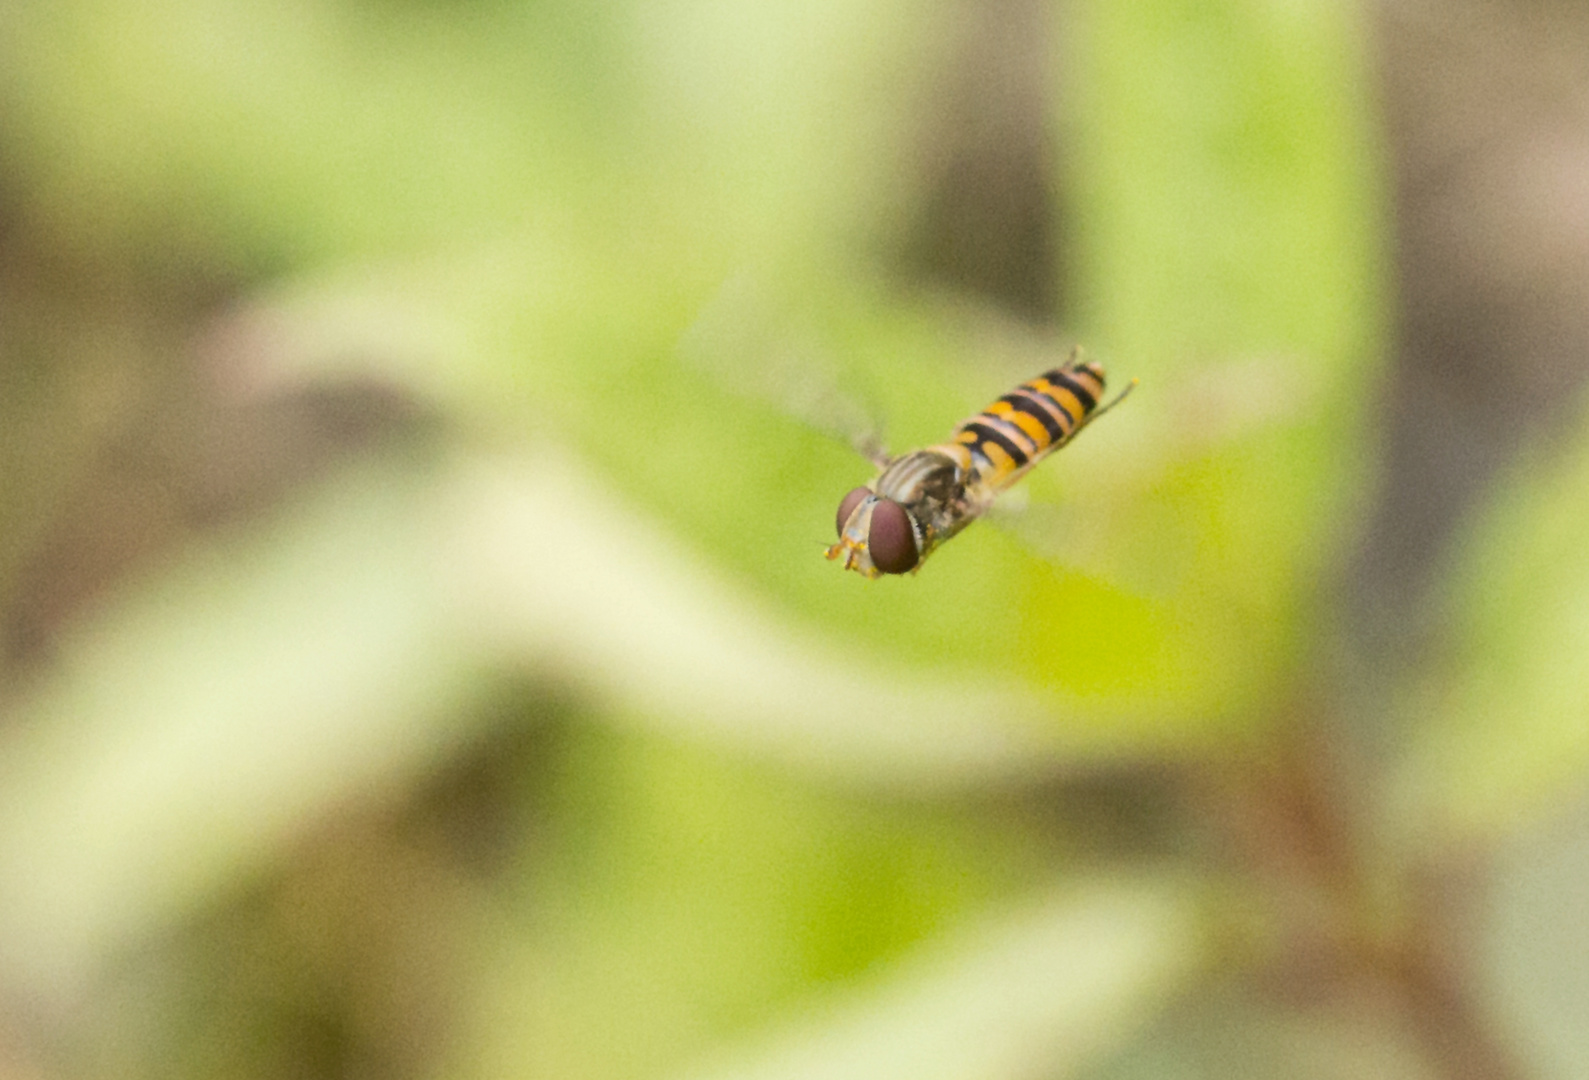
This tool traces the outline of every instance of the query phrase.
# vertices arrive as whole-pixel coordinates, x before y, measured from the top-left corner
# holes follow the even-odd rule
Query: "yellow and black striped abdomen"
[[[998,487],[1015,480],[1024,470],[1067,441],[1098,405],[1105,383],[1104,370],[1092,362],[1056,368],[1025,383],[957,427],[954,438],[988,463],[983,478]]]

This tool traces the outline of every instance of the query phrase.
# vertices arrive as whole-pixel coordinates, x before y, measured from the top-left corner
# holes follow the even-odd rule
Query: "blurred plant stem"
[[[1435,1074],[1450,1080],[1521,1080],[1530,1075],[1513,1056],[1492,1015],[1478,1002],[1471,932],[1473,895],[1458,866],[1425,864],[1387,847],[1375,827],[1383,767],[1366,763],[1342,735],[1347,730],[1328,693],[1307,690],[1293,698],[1262,740],[1233,753],[1229,760],[1193,768],[1189,795],[1194,814],[1209,828],[1204,838],[1216,863],[1229,866],[1255,889],[1258,923],[1254,980],[1279,999],[1305,1005],[1333,996],[1381,1001],[1416,1039]]]

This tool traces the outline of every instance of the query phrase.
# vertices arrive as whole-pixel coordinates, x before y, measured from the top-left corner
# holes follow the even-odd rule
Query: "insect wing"
[[[688,366],[703,373],[732,394],[770,406],[813,429],[852,447],[879,468],[889,460],[877,409],[864,407],[855,396],[841,391],[835,366],[823,351],[788,325],[792,320],[779,318],[775,306],[768,302],[750,278],[743,276],[731,279],[705,307],[679,343],[680,358]]]

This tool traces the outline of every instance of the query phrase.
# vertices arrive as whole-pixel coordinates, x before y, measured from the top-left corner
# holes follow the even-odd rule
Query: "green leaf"
[[[355,471],[272,523],[183,553],[181,562],[149,572],[62,644],[60,661],[7,720],[0,771],[0,955],[40,985],[72,986],[107,955],[202,903],[279,851],[302,825],[346,797],[407,777],[472,734],[470,725],[450,722],[451,713],[480,690],[481,669],[465,650],[433,585],[433,556],[412,523],[431,481],[406,461]]]
[[[1227,1080],[1234,1077],[1286,1077],[1295,1080],[1352,1080],[1370,1075],[1378,1080],[1435,1080],[1444,1074],[1431,1065],[1425,1049],[1416,1042],[1399,1012],[1344,996],[1304,1002],[1274,1000],[1238,983],[1234,986],[1217,982],[1178,1002],[1144,1034],[1101,1067],[1084,1072],[1085,1080]]]
[[[1589,1071],[1589,1031],[1582,1022],[1583,1001],[1589,1000],[1589,927],[1576,915],[1589,888],[1589,818],[1580,799],[1565,815],[1511,841],[1486,869],[1487,880],[1482,913],[1472,930],[1476,996],[1487,1014],[1504,1025],[1519,1060],[1539,1076],[1577,1076]]]
[[[1412,731],[1390,806],[1393,832],[1445,841],[1494,840],[1537,821],[1580,794],[1589,769],[1589,676],[1581,660],[1589,646],[1589,559],[1584,558],[1583,539],[1589,526],[1589,427],[1557,452],[1540,446],[1495,484],[1496,499],[1462,539],[1450,578],[1448,646],[1397,705],[1397,715]]]
[[[785,1078],[976,1080],[1037,1075],[1069,1077],[1139,1031],[1207,960],[1206,944],[1199,932],[1195,892],[1170,881],[1127,882],[1106,880],[1064,890],[1020,910],[1003,911],[950,940],[922,950],[866,988],[832,1001],[763,1049],[745,1051],[683,1075],[696,1080],[781,1080]]]
[[[1365,470],[1363,407],[1382,345],[1384,260],[1378,233],[1384,198],[1360,16],[1351,5],[1306,3],[1268,6],[1171,0],[1152,4],[1081,4],[1055,68],[1063,73],[1066,210],[1077,232],[1071,268],[1079,335],[1116,372],[1141,376],[1144,387],[1112,423],[1114,445],[1147,440],[1164,461],[1137,498],[1118,509],[1116,538],[1125,564],[1151,568],[1175,627],[1166,647],[1215,674],[1187,689],[1187,708],[1242,711],[1288,670],[1313,609],[1317,579],[1338,548]],[[1093,470],[1110,476],[1112,463],[1100,459]]]

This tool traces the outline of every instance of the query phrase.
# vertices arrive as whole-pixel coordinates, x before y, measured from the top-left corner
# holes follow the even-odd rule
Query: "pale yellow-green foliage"
[[[1263,900],[1190,844],[1131,854],[1109,849],[1085,820],[1040,809],[1079,776],[1188,776],[1283,733],[1323,654],[1329,583],[1370,495],[1386,337],[1386,184],[1361,28],[1352,7],[1324,2],[1071,4],[1049,10],[1054,209],[1070,224],[1064,328],[1032,329],[971,298],[905,278],[891,255],[927,198],[914,154],[965,10],[952,4],[691,0],[673,4],[19,0],[0,13],[0,159],[31,227],[75,258],[170,274],[191,265],[248,283],[194,347],[255,396],[368,379],[393,387],[437,421],[423,442],[372,453],[143,570],[63,634],[54,662],[7,695],[0,737],[0,988],[50,1015],[95,1017],[39,1075],[276,1075],[249,1056],[266,1036],[178,984],[203,962],[207,921],[278,872],[327,821],[405,804],[440,771],[514,729],[551,731],[503,870],[435,906],[451,984],[445,1048],[416,1056],[422,1076],[980,1078],[1172,1074],[1143,1031],[1264,946]],[[1497,843],[1562,805],[1589,768],[1581,463],[1520,484],[1465,548],[1451,597],[1462,631],[1458,659],[1418,673],[1384,715],[1403,726],[1369,816],[1386,864]],[[838,499],[869,467],[812,424],[828,383],[884,418],[894,448],[924,444],[1079,341],[1136,394],[1028,480],[1031,504],[1005,531],[979,523],[912,578],[866,584],[821,559]],[[1424,1076],[1404,1040],[1354,1016],[1302,1035],[1272,1024],[1264,1037],[1323,1063],[1316,1075]],[[11,512],[8,545],[32,526]]]

